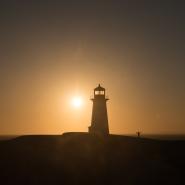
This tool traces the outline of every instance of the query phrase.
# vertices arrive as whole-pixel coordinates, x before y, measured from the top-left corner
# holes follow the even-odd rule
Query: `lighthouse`
[[[105,92],[105,88],[101,87],[100,84],[94,90],[94,94],[92,99],[91,97],[92,103],[93,101],[92,115],[91,122],[91,126],[89,128],[89,133],[97,134],[108,135],[109,133],[108,118],[107,111],[107,107],[106,103],[109,99],[106,97]]]

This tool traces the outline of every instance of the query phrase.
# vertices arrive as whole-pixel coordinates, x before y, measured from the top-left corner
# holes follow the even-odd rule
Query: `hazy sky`
[[[183,0],[112,0],[55,0],[26,0],[0,0],[0,134],[58,134],[69,131],[86,131],[90,124],[92,103],[89,99],[98,83],[105,87],[109,96],[108,109],[110,132],[115,134],[134,133],[139,129],[144,133],[185,133],[185,4]],[[85,104],[78,110],[71,106],[70,101],[74,95],[82,96]]]

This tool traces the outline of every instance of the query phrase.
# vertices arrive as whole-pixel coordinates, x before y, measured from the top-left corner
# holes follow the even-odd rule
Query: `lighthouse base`
[[[95,128],[91,126],[88,127],[88,132],[91,134],[106,135],[109,135],[109,131],[107,129],[105,130],[106,129]]]

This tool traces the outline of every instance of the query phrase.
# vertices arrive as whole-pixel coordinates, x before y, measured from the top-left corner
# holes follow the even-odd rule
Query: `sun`
[[[72,98],[71,103],[74,108],[80,108],[82,106],[83,102],[82,98],[78,96],[76,96]]]

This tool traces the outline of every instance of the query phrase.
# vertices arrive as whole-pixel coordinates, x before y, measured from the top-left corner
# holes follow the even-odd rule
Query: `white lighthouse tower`
[[[107,110],[106,102],[109,100],[105,95],[105,88],[101,87],[99,83],[99,86],[94,89],[94,97],[91,99],[93,102],[92,114],[91,125],[89,128],[89,133],[99,134],[108,135],[109,133],[108,119]]]

